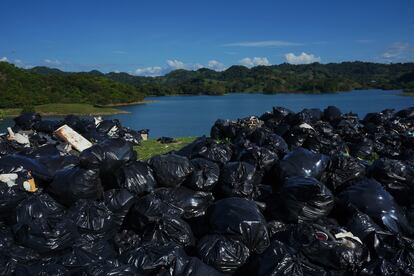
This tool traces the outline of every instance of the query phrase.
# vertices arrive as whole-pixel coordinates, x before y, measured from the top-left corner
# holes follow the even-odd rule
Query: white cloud
[[[210,60],[209,62],[208,60],[207,68],[217,71],[222,71],[226,69],[226,66],[222,63],[216,60]]]
[[[395,61],[403,61],[414,60],[414,46],[408,43],[400,42],[395,42],[382,54],[382,58],[390,62]]]
[[[46,64],[53,65],[60,65],[61,63],[61,62],[55,59],[55,60],[48,59],[44,59],[44,61]]]
[[[13,61],[8,59],[7,57],[2,57],[1,59],[0,57],[0,62],[8,62],[15,65],[15,66],[26,69],[29,69],[34,67],[33,65],[27,64],[20,59],[14,59]]]
[[[184,69],[189,65],[184,64],[184,62],[174,59],[172,60],[167,60],[167,64],[170,68],[174,70],[179,69]]]
[[[163,71],[164,71],[162,67],[156,66],[155,67],[151,67],[141,68],[136,69],[134,73],[139,76],[151,76],[153,77],[162,75]]]
[[[308,54],[304,52],[303,51],[300,55],[296,55],[293,53],[291,53],[285,54],[286,63],[287,62],[291,64],[308,64],[321,61],[321,58],[316,56],[312,54]]]
[[[293,46],[297,46],[304,45],[301,43],[291,42],[287,41],[273,40],[267,40],[263,41],[246,41],[240,42],[228,43],[221,46],[228,47],[280,47]]]
[[[247,57],[242,59],[239,61],[240,64],[250,68],[251,67],[262,65],[265,66],[271,65],[269,61],[266,57],[257,57],[251,58]]]
[[[160,67],[162,66],[157,66],[140,68],[136,69],[133,74],[141,76],[149,76],[154,77],[163,75],[175,70],[179,69],[192,70],[197,70],[201,68],[209,68],[218,71],[222,71],[226,69],[226,66],[222,63],[216,60],[211,60],[205,65],[198,63],[191,64],[189,63],[185,63],[179,60],[175,59],[170,59],[166,61],[166,66]]]

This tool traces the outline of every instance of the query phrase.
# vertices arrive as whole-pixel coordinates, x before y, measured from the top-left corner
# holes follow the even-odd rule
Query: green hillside
[[[117,82],[106,77],[87,73],[62,73],[53,69],[42,68],[42,73],[21,69],[13,65],[6,62],[0,62],[0,108],[7,108],[31,106],[54,103],[85,103],[93,105],[105,105],[143,101],[144,94],[136,87],[129,84]]]

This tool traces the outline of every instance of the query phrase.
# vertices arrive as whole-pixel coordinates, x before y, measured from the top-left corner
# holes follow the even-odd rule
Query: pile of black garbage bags
[[[400,111],[388,110],[368,114],[362,120],[352,113],[343,114],[338,108],[330,106],[324,110],[306,108],[298,114],[280,106],[260,116],[234,120],[217,120],[211,130],[211,137],[201,137],[177,152],[156,156],[145,162],[138,160],[132,145],[140,143],[140,132],[124,128],[115,120],[94,121],[70,116],[59,122],[43,120],[36,114],[25,114],[15,119],[14,132],[26,134],[31,145],[23,145],[4,136],[0,136],[0,275],[327,275],[414,275],[414,107]],[[64,123],[92,142],[93,146],[81,152],[70,149],[52,133]],[[36,188],[27,189],[28,182],[32,177]],[[6,178],[12,174],[19,177]]]

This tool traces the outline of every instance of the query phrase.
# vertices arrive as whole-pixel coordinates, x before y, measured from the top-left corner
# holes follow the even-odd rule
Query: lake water
[[[361,90],[360,91],[344,92],[332,94],[278,94],[274,95],[234,93],[223,96],[177,96],[151,97],[147,98],[151,103],[140,105],[121,107],[131,113],[110,116],[106,118],[118,118],[123,125],[135,129],[149,128],[151,137],[168,136],[174,137],[208,135],[212,125],[217,118],[230,119],[235,119],[252,115],[259,115],[269,110],[274,106],[283,106],[295,111],[313,107],[323,109],[329,105],[334,105],[340,108],[342,112],[353,112],[362,117],[369,112],[376,112],[389,108],[400,109],[414,106],[414,97],[408,97],[400,96],[401,91]],[[10,121],[6,120],[0,123],[0,128],[4,129],[5,125],[10,125]]]

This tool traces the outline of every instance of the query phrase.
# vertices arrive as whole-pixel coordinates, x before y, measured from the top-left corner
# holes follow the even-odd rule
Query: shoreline
[[[126,106],[139,105],[151,103],[156,102],[155,100],[142,100],[144,101],[139,101],[127,103],[121,103],[105,105],[95,105],[98,107],[104,107],[102,108],[109,107],[119,107]],[[151,95],[150,97],[152,97]],[[155,95],[154,97],[156,97]]]
[[[72,115],[83,116],[105,116],[125,114],[130,114],[130,112],[116,107],[119,107],[148,104],[157,102],[156,98],[155,99],[145,100],[127,103],[122,103],[107,105],[74,104],[62,104],[60,103],[35,106],[35,111],[41,115],[47,117]],[[158,95],[148,95],[147,98],[171,97],[182,96],[226,96],[234,94],[247,94],[276,95],[292,95],[297,94],[314,95],[344,93],[362,90],[361,88],[349,91],[325,92],[315,92],[283,91],[270,93],[255,91],[257,92],[232,92],[219,95],[197,94]],[[21,112],[22,108],[0,108],[0,120],[18,116]],[[399,95],[411,97],[414,95],[411,91],[406,92],[402,90],[390,90],[393,91],[400,91]],[[365,89],[368,90],[377,90],[375,89]],[[383,89],[377,89],[380,90],[387,91]],[[63,111],[56,111],[60,109]]]
[[[295,95],[299,94],[308,95],[321,95],[325,94],[327,95],[339,93],[346,93],[356,91],[368,91],[372,90],[374,91],[378,90],[383,91],[399,91],[403,92],[403,90],[401,89],[380,89],[374,88],[364,89],[360,89],[333,91],[323,92],[317,91],[311,92],[313,91],[286,91],[270,92],[272,93],[260,91],[231,92],[227,92],[223,94],[212,95],[208,94],[179,94],[157,95],[147,95],[146,98],[170,97],[183,96],[213,96],[226,96],[234,94],[251,94],[274,95],[288,95],[290,94]],[[151,103],[152,102],[156,102],[156,100],[150,100],[147,102]]]
[[[42,116],[48,117],[59,116],[73,115],[82,116],[104,116],[124,114],[129,114],[130,112],[121,109],[108,107],[99,107],[88,104],[62,104],[59,103],[55,104],[51,104],[39,105],[34,107],[34,112],[38,113]],[[2,118],[6,119],[7,118],[15,117],[21,114],[22,108],[4,108],[0,110],[0,119]]]

